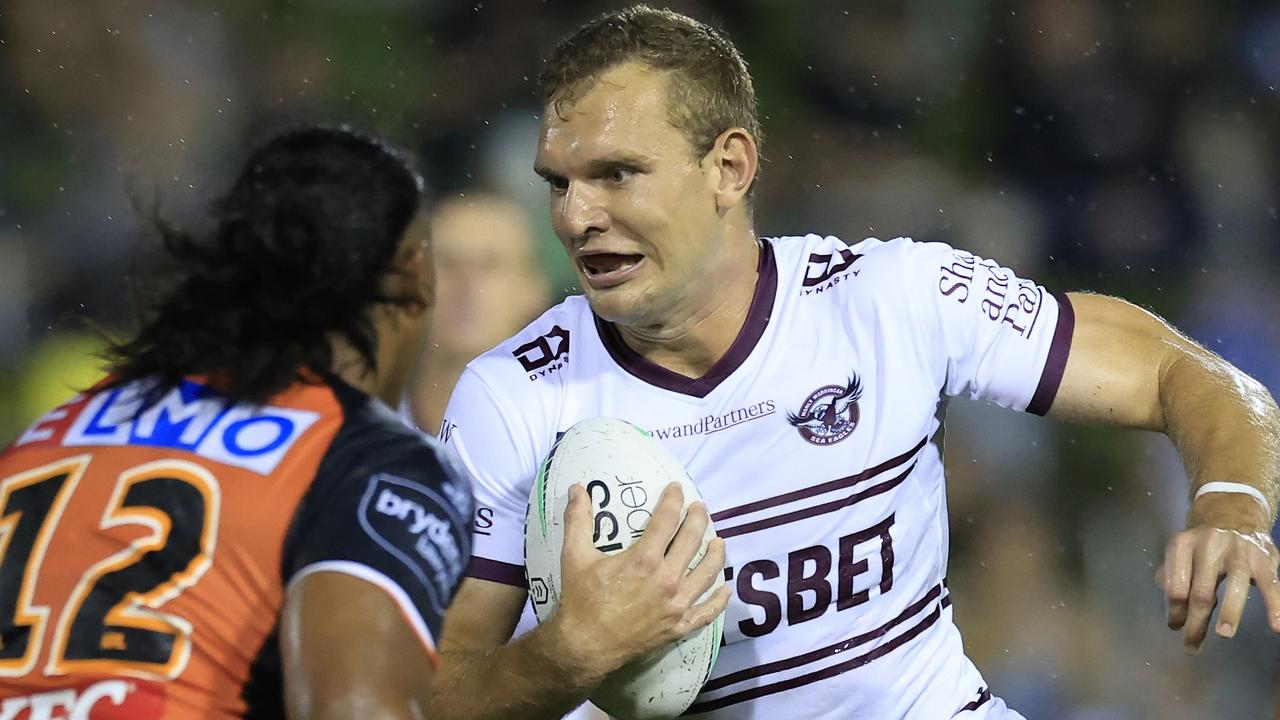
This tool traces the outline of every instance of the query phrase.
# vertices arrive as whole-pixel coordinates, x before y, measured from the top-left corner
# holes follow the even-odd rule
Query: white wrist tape
[[[1232,482],[1215,481],[1206,483],[1200,486],[1195,493],[1193,501],[1208,493],[1236,493],[1249,495],[1255,498],[1263,507],[1269,517],[1273,517],[1273,511],[1267,497],[1257,488],[1247,484]]]

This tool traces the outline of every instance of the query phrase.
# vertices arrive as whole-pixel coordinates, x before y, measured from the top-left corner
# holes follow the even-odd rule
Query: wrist
[[[539,659],[555,669],[571,687],[587,692],[599,685],[611,669],[603,666],[601,654],[590,648],[589,634],[574,630],[563,620],[563,613],[557,612],[552,618],[539,627],[538,638]]]
[[[1274,519],[1258,500],[1250,495],[1239,493],[1222,493],[1217,492],[1204,494],[1192,501],[1188,523],[1188,527],[1206,526],[1247,533],[1260,532],[1270,533],[1274,524]]]

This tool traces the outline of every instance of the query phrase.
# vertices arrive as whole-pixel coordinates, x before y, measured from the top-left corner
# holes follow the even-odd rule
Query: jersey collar
[[[598,333],[604,346],[614,361],[630,374],[647,383],[670,391],[701,398],[707,395],[742,365],[760,340],[768,324],[774,305],[778,280],[777,269],[772,244],[767,240],[762,240],[758,263],[758,278],[749,310],[742,329],[726,353],[701,378],[690,378],[653,363],[634,351],[625,343],[615,325],[593,314]]]

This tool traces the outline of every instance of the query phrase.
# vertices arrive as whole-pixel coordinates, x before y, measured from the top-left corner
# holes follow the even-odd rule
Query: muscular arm
[[[439,698],[438,708],[440,716],[465,720],[469,718],[559,718],[583,701],[590,689],[590,681],[565,667],[563,654],[554,647],[555,631],[543,625],[508,645],[527,597],[524,589],[469,577],[463,583],[452,607],[446,616],[440,647],[442,668],[435,678],[434,694]]]
[[[1224,636],[1234,635],[1251,580],[1261,588],[1273,629],[1280,633],[1280,585],[1275,576],[1280,556],[1267,535],[1275,522],[1274,511],[1280,504],[1280,412],[1266,388],[1216,355],[1184,337],[1155,316],[1121,300],[1095,295],[1071,294],[1077,321],[1066,370],[1049,415],[1074,422],[1154,430],[1166,433],[1176,445],[1189,474],[1193,491],[1206,482],[1227,481],[1255,486],[1270,501],[1271,514],[1255,499],[1245,494],[1209,493],[1193,502],[1187,529],[1169,544],[1160,579],[1170,604],[1169,626],[1184,629],[1184,645],[1197,649],[1205,635],[1221,575],[1228,578],[1217,631]]]
[[[1155,316],[1121,300],[1097,295],[1071,294],[1077,320],[1071,351],[1059,392],[1049,415],[1074,422],[1154,430],[1168,434],[1178,448],[1195,487],[1212,480],[1228,480],[1254,485],[1268,497],[1274,509],[1280,498],[1280,419],[1275,402],[1263,386],[1216,355],[1185,338]],[[1270,529],[1273,518],[1263,517],[1259,503],[1244,502],[1241,523],[1252,523],[1246,529]]]
[[[358,717],[409,720],[449,717],[435,712],[425,694],[435,661],[384,590],[353,576],[324,571],[303,577],[289,589],[281,620],[281,645],[287,714],[290,720],[323,720]]]

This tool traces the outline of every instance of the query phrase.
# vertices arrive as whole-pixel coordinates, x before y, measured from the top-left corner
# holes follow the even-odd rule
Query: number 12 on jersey
[[[181,673],[189,658],[192,626],[186,619],[157,610],[196,583],[212,564],[221,498],[216,479],[204,468],[188,461],[165,459],[130,467],[119,474],[97,529],[104,530],[123,525],[142,525],[150,531],[121,550],[92,565],[80,578],[58,612],[45,673],[142,674],[172,678]],[[33,596],[51,539],[72,496],[93,460],[88,454],[65,459],[0,480],[0,677],[26,676],[35,666],[50,619],[50,607],[34,605]]]

